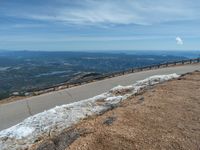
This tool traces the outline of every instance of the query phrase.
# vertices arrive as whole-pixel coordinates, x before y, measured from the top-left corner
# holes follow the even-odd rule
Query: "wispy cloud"
[[[77,0],[72,1],[66,0],[66,3],[62,0],[57,0],[55,3],[51,2],[50,4],[42,5],[34,5],[32,6],[24,4],[24,9],[14,12],[6,9],[8,15],[11,15],[19,17],[38,20],[59,22],[63,22],[73,24],[108,24],[136,24],[145,25],[170,21],[183,20],[188,20],[198,18],[200,13],[199,12],[198,7],[194,6],[197,4],[191,1],[183,0],[170,0],[166,1],[160,0],[155,1],[141,0],[81,0],[83,1]]]
[[[173,37],[159,36],[73,36],[55,37],[49,37],[48,39],[46,38],[41,36],[40,38],[36,37],[27,37],[29,38],[22,36],[3,36],[5,37],[0,37],[0,41],[5,42],[13,41],[18,42],[32,42],[30,41],[35,42],[75,42],[79,41],[84,42],[90,42],[94,41],[98,42],[105,41],[129,41],[140,40],[161,39],[171,38]]]
[[[27,36],[8,36],[0,37],[0,41],[5,42],[13,41],[20,42],[26,41],[27,42],[65,42],[91,42],[112,41],[125,41],[150,40],[171,40],[175,37],[171,36],[167,36],[155,35],[149,36],[143,35],[145,36],[52,36],[47,39],[45,36],[36,37],[34,36],[29,36],[27,39]],[[184,42],[181,37],[176,37],[176,43],[179,45],[183,45],[184,43]],[[200,38],[200,36],[189,36],[185,37],[190,39],[193,38]]]
[[[14,48],[18,47],[23,49],[44,48],[57,50],[61,47],[71,50],[74,47],[78,47],[77,49],[139,49],[191,49],[199,49],[200,29],[199,31],[200,21],[200,2],[197,0],[39,0],[0,0],[0,42],[1,47],[10,48]],[[181,35],[181,37],[177,37],[175,42],[176,35]],[[178,44],[183,46],[177,46],[173,42]],[[187,40],[187,44],[183,42]]]

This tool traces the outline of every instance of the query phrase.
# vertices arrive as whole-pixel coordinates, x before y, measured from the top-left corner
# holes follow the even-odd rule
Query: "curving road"
[[[58,91],[52,92],[37,96],[5,104],[0,105],[0,130],[10,127],[20,122],[31,115],[35,114],[59,105],[75,102],[95,96],[107,91],[112,88],[118,85],[129,85],[139,80],[141,80],[153,75],[171,74],[172,73],[183,74],[189,72],[195,71],[196,70],[200,70],[200,64],[192,64],[194,65],[189,65],[172,67],[146,71],[135,73],[125,75],[108,79],[103,80],[75,87]]]

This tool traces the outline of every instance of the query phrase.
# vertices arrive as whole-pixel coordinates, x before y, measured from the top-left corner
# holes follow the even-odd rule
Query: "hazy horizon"
[[[119,50],[121,49],[117,50],[112,50],[106,49],[108,50],[104,49],[106,50],[83,50],[85,49],[79,50],[49,50],[31,49],[33,50],[29,49],[0,49],[0,52],[5,51],[17,51],[15,52],[20,51],[35,52],[142,52],[147,51],[149,52],[153,51],[157,52],[155,51],[162,52],[200,52],[200,49],[198,50],[199,49],[195,50],[160,50],[162,49],[158,50],[160,49],[155,50],[151,49],[146,49],[148,50],[143,49],[137,50],[138,49],[134,50],[121,50],[123,49]]]

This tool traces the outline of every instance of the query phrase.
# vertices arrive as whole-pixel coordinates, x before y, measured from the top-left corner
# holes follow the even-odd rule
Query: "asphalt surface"
[[[183,74],[189,72],[195,71],[196,70],[200,70],[200,64],[192,64],[194,65],[189,65],[172,67],[146,71],[129,74],[121,76],[103,80],[71,88],[53,92],[48,93],[33,97],[28,98],[21,100],[5,104],[1,104],[0,107],[0,130],[2,130],[10,127],[22,121],[26,118],[30,116],[49,109],[59,105],[66,104],[82,100],[87,99],[100,94],[107,91],[112,88],[119,85],[123,85],[123,86],[132,84],[139,80],[141,80],[153,75],[159,75],[175,73],[179,74]]]

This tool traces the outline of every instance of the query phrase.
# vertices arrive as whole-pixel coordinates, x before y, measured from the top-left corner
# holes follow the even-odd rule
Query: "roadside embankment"
[[[66,146],[69,146],[76,138],[80,137],[80,133],[85,133],[85,131],[83,130],[75,132],[73,129],[76,124],[83,120],[93,116],[97,116],[102,114],[117,107],[125,100],[126,100],[132,96],[137,95],[141,93],[159,83],[162,83],[169,80],[174,79],[180,77],[176,74],[171,74],[167,75],[159,75],[153,76],[143,80],[139,81],[132,85],[128,86],[118,86],[102,94],[89,99],[69,104],[56,107],[41,113],[37,114],[26,119],[22,122],[8,129],[4,130],[0,132],[0,149],[26,149],[30,148],[34,145],[40,145],[41,142],[46,141],[50,141],[54,138],[61,140],[57,140],[58,146],[55,145],[56,142],[52,142],[54,145],[45,144],[53,149],[62,149]],[[45,146],[41,148],[45,150]],[[68,134],[65,134],[66,129]],[[63,137],[61,135],[64,133]],[[70,131],[67,130],[71,129]],[[64,143],[60,142],[63,141]],[[42,149],[38,148],[36,149]]]
[[[189,149],[196,150],[200,149],[200,72],[195,72],[193,73],[189,73],[178,78],[155,86],[150,86],[143,91],[130,97],[126,100],[121,102],[118,108],[110,110],[99,116],[93,116],[83,120],[79,123],[71,128],[64,131],[60,134],[54,137],[41,141],[33,146],[32,149],[43,150],[41,149],[56,150],[64,149],[69,150],[92,150],[96,149],[101,150],[114,150],[118,149],[120,150],[124,149],[129,150],[139,149],[143,150],[156,149],[166,149],[187,150]]]

